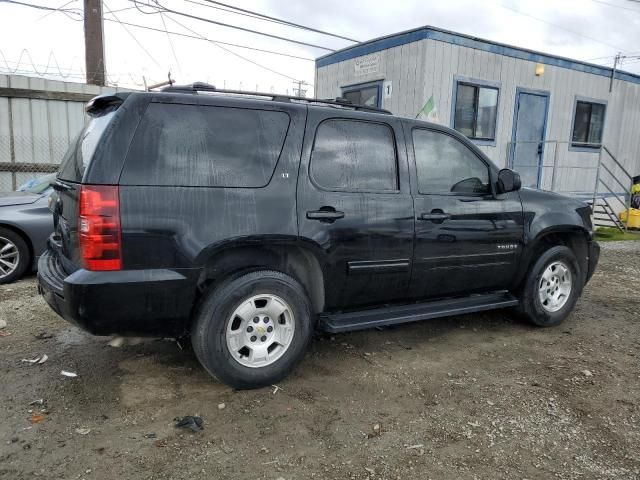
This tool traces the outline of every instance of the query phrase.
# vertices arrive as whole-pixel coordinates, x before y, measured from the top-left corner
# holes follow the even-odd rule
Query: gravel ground
[[[640,478],[640,330],[637,295],[640,276],[640,242],[604,243],[601,264],[574,312],[562,326],[550,329],[532,328],[508,311],[462,316],[395,328],[316,338],[300,369],[276,388],[237,392],[208,378],[188,348],[180,350],[174,342],[156,339],[114,348],[107,345],[108,338],[89,336],[55,316],[37,295],[34,276],[0,289],[0,317],[8,323],[0,340],[0,478],[105,479],[245,478],[250,479],[418,479],[627,479]],[[201,415],[205,430],[196,433],[173,428],[175,416]],[[42,365],[22,362],[45,354],[49,357]],[[61,369],[77,373],[76,379],[60,375]]]

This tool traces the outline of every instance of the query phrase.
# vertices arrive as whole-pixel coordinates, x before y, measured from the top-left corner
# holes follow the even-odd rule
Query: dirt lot
[[[637,294],[640,275],[640,242],[605,244],[600,267],[574,313],[560,328],[534,329],[505,311],[445,319],[380,331],[376,330],[316,339],[299,370],[276,388],[236,392],[207,378],[189,349],[181,350],[172,341],[156,340],[114,348],[107,345],[108,339],[88,336],[55,316],[37,295],[33,276],[13,285],[0,287],[0,312],[10,336],[0,337],[1,406],[0,413],[0,478],[173,479],[178,478],[317,479],[428,479],[640,478],[640,327]],[[174,429],[173,418],[184,415],[201,415],[205,430],[195,433]],[[46,363],[32,365],[21,360],[48,354]],[[61,376],[61,369],[78,373],[76,379]],[[44,406],[29,403],[44,398]]]

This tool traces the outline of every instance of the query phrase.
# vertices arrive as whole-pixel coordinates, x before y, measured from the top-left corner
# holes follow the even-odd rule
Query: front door
[[[412,297],[421,298],[434,298],[507,289],[512,285],[523,244],[523,212],[518,192],[496,195],[491,185],[495,175],[481,155],[455,135],[440,130],[417,127],[407,133],[407,142],[414,147],[410,149],[415,212],[416,216],[414,262],[411,286]]]
[[[352,118],[343,118],[332,109],[309,109],[302,159],[298,179],[297,207],[300,239],[317,252],[324,270],[326,309],[350,308],[383,303],[405,297],[408,291],[413,250],[414,216],[409,184],[407,162],[400,121],[390,116],[380,121],[370,121],[363,115],[354,112]]]
[[[546,121],[548,108],[549,96],[547,92],[540,92],[518,91],[516,95],[516,106],[513,135],[511,149],[511,164],[513,169],[521,175],[522,185],[527,187],[538,188],[541,184],[544,147]]]

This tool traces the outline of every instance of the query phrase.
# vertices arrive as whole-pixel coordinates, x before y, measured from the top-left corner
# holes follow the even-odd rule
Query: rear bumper
[[[54,253],[47,251],[40,258],[38,264],[38,290],[53,310],[66,320],[96,335],[133,335],[158,336],[181,335],[187,331],[189,318],[195,297],[195,272],[190,270],[185,273],[166,269],[96,272],[80,269],[68,276],[62,269]]]
[[[588,262],[587,275],[585,280],[585,284],[589,282],[596,268],[600,255],[600,246],[597,242],[592,240],[589,244],[588,257]]]

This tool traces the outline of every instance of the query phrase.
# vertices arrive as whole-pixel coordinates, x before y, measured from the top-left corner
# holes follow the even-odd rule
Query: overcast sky
[[[362,41],[425,25],[429,25],[521,47],[611,66],[615,53],[640,56],[640,0],[403,0],[387,1],[343,0],[222,0],[226,3]],[[328,50],[299,45],[203,22],[175,14],[141,13],[129,0],[108,0],[104,2],[106,59],[109,82],[127,86],[141,86],[143,75],[149,83],[164,80],[169,69],[178,82],[206,81],[221,87],[292,93],[293,79],[313,83],[314,65],[312,61],[281,56],[166,34],[165,30],[232,43],[240,44],[312,59],[325,54]],[[4,2],[0,4],[0,72],[18,69],[18,73],[44,72],[48,63],[48,78],[61,78],[51,54],[68,80],[83,81],[84,56],[83,27],[80,17],[83,1],[73,0],[64,7],[79,14],[50,13]],[[333,49],[348,47],[352,42],[234,14],[206,6],[206,0],[157,0],[166,8]],[[640,59],[623,60],[622,69],[640,74]],[[26,3],[60,7],[66,0],[20,0]],[[162,33],[119,24],[116,18],[120,21],[160,29]],[[154,12],[152,8],[141,8],[147,12]],[[270,71],[247,60],[267,67]]]

